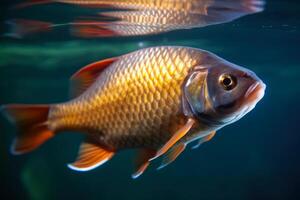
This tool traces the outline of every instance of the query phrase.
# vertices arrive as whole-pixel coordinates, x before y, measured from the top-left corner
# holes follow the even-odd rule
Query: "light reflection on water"
[[[189,0],[179,1],[175,0],[163,1],[150,0],[146,1],[127,1],[120,1],[116,0],[113,4],[108,1],[96,1],[97,3],[90,4],[89,1],[83,1],[83,4],[69,3],[72,5],[78,6],[79,10],[83,6],[92,8],[89,15],[78,16],[74,16],[74,20],[69,22],[62,22],[54,23],[50,21],[42,21],[38,19],[24,18],[8,19],[7,23],[11,28],[10,32],[6,33],[6,36],[18,38],[22,38],[29,34],[50,31],[57,28],[66,27],[73,36],[84,38],[110,37],[117,36],[129,36],[157,34],[174,30],[187,29],[203,27],[215,24],[226,23],[246,15],[252,14],[263,11],[265,2],[261,0]],[[22,8],[15,9],[20,13],[24,9],[30,8],[34,5],[21,6]],[[98,9],[102,6],[111,11]]]

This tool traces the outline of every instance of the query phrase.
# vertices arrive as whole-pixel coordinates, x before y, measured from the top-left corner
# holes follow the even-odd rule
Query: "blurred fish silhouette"
[[[82,171],[94,169],[109,160],[120,150],[131,148],[138,149],[139,153],[137,157],[135,170],[131,177],[136,178],[144,172],[152,160],[161,156],[163,157],[160,169],[174,161],[184,150],[189,142],[196,141],[195,148],[204,142],[209,141],[219,129],[238,120],[254,108],[258,101],[264,96],[265,84],[251,71],[231,63],[209,52],[198,49],[183,47],[167,47],[155,47],[144,49],[118,57],[108,59],[90,64],[80,70],[72,76],[72,92],[74,99],[64,103],[48,105],[22,105],[14,104],[2,106],[2,110],[17,126],[19,131],[11,149],[13,154],[22,154],[34,150],[46,141],[62,131],[79,131],[85,133],[86,139],[80,147],[79,155],[76,161],[68,166],[72,169]]]
[[[248,14],[256,13],[262,11],[264,7],[264,0],[173,0],[164,1],[162,0],[146,0],[141,1],[125,0],[80,1],[56,0],[51,1],[31,1],[20,4],[15,7],[22,8],[37,4],[52,3],[54,2],[72,4],[83,6],[87,6],[95,8],[103,7],[114,8],[118,10],[106,12],[101,12],[98,17],[87,17],[87,19],[63,24],[52,24],[47,21],[48,27],[41,26],[40,22],[30,25],[24,24],[24,20],[15,21],[14,27],[18,26],[21,28],[13,28],[16,32],[12,34],[21,37],[31,32],[38,32],[37,30],[48,29],[59,26],[70,26],[73,34],[79,37],[99,37],[122,36],[130,36],[156,34],[181,29],[187,29],[203,27],[210,25],[228,22]],[[29,29],[24,31],[23,29]]]

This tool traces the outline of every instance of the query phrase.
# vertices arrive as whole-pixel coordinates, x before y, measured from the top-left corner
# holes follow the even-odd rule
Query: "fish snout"
[[[247,91],[245,95],[245,97],[247,104],[255,104],[262,99],[265,93],[266,85],[260,80],[258,80],[258,81],[252,84]]]

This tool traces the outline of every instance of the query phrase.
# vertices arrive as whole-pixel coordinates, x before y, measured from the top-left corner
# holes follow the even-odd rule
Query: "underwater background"
[[[69,77],[80,68],[95,61],[124,54],[145,47],[165,45],[177,45],[195,47],[210,51],[229,61],[253,70],[267,85],[265,97],[259,102],[255,109],[239,121],[220,130],[210,142],[204,144],[198,149],[185,151],[174,163],[162,170],[156,171],[155,166],[159,163],[155,161],[145,173],[137,180],[131,180],[132,162],[135,155],[133,150],[122,151],[109,162],[94,170],[83,173],[70,170],[66,165],[74,160],[83,137],[80,133],[62,133],[31,153],[20,156],[12,156],[9,151],[16,130],[1,114],[0,119],[0,171],[1,199],[30,199],[34,200],[67,199],[97,199],[101,200],[126,199],[160,200],[165,199],[199,199],[203,200],[226,199],[300,199],[300,134],[299,130],[300,96],[300,2],[296,0],[268,0],[263,12],[243,17],[232,22],[195,29],[173,31],[156,35],[144,36],[85,39],[72,37],[59,30],[48,33],[42,33],[22,39],[16,39],[5,37],[0,37],[0,105],[10,103],[54,103],[68,100]],[[15,16],[44,17],[42,10],[34,9],[18,13],[11,11],[10,6],[19,1],[1,1],[1,22]],[[53,9],[51,19],[59,21],[69,17],[64,6],[48,5],[44,9]],[[6,24],[1,24],[1,34],[6,32]],[[67,7],[75,14],[78,7]]]

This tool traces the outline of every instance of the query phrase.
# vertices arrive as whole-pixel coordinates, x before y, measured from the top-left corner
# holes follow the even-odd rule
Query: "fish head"
[[[253,72],[245,68],[241,67],[215,56],[214,56],[207,59],[208,62],[203,63],[200,65],[193,68],[186,81],[184,87],[184,93],[183,97],[186,104],[185,108],[189,109],[192,114],[201,122],[211,125],[219,126],[221,127],[234,122],[238,120],[254,108],[257,103],[261,100],[264,95],[266,86],[258,76]]]

